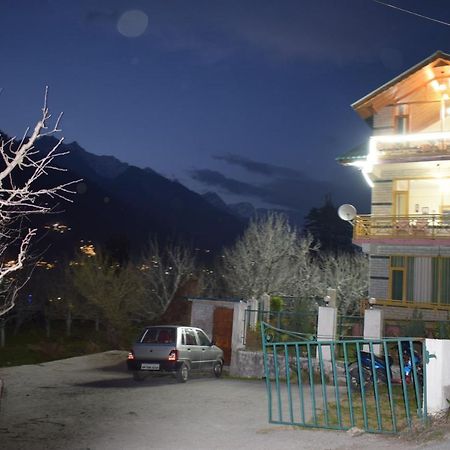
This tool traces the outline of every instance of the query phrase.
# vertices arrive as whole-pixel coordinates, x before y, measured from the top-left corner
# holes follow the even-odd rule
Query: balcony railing
[[[449,132],[437,132],[435,133],[427,133],[381,136],[375,136],[371,138],[372,151],[374,151],[378,160],[395,160],[399,159],[404,160],[428,160],[450,155],[450,136]]]
[[[429,214],[425,215],[391,216],[358,215],[355,220],[354,233],[354,239],[403,238],[446,239],[450,239],[450,214]]]

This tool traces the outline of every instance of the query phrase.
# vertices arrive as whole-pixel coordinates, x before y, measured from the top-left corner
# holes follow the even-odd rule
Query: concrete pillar
[[[233,307],[233,321],[232,336],[231,351],[230,374],[233,375],[238,375],[239,371],[237,366],[238,358],[238,352],[244,348],[245,326],[245,311],[247,308],[247,303],[243,301],[238,302],[240,303],[235,303]]]
[[[253,297],[247,302],[248,317],[247,315],[247,318],[249,327],[253,330],[255,330],[257,325],[258,317],[258,312],[259,304],[258,300]]]
[[[261,301],[262,307],[264,311],[270,311],[270,295],[268,295],[267,293],[263,293],[260,300]]]
[[[327,288],[327,294],[326,296],[329,300],[329,305],[327,305],[334,308],[338,305],[336,305],[337,293],[336,289],[331,288]]]
[[[328,341],[335,340],[336,336],[337,322],[337,308],[329,307],[319,307],[318,315],[317,336],[317,341]],[[322,356],[324,361],[331,361],[331,351],[329,345],[323,345],[322,348]],[[317,355],[318,358],[318,352]]]
[[[364,339],[381,339],[383,336],[384,318],[383,314],[383,310],[379,309],[366,309],[364,316]],[[375,344],[373,347],[375,355],[379,355],[382,354],[382,348],[381,344]],[[364,348],[365,351],[370,351],[369,345],[365,345]]]
[[[260,300],[262,307],[263,311],[265,311],[265,313],[263,316],[263,320],[267,321],[268,323],[270,320],[270,295],[267,294],[267,293],[263,293]]]
[[[425,339],[425,347],[430,356],[429,362],[426,365],[426,383],[427,405],[427,411],[430,415],[449,410],[450,392],[450,340]],[[425,354],[423,364],[425,365]]]

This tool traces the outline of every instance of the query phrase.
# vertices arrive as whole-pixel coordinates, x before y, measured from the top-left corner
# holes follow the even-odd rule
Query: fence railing
[[[263,322],[261,326],[261,333],[268,404],[268,418],[271,423],[343,430],[358,427],[368,432],[383,433],[396,433],[405,428],[411,428],[415,420],[425,421],[427,417],[426,380],[426,365],[422,360],[425,350],[424,341],[411,338],[370,340],[358,339],[323,341],[311,340],[302,334],[279,329]]]
[[[261,350],[260,322],[265,322],[272,325],[277,328],[287,329],[300,332],[312,336],[317,335],[317,312],[304,312],[282,311],[271,311],[259,309],[255,310],[248,309],[245,311],[243,343],[247,349],[254,350]]]
[[[397,238],[445,239],[450,237],[450,214],[415,214],[413,215],[398,216],[388,215],[358,215],[355,220],[354,235],[355,239]]]
[[[245,318],[243,342],[247,349],[254,350],[261,350],[260,322],[265,322],[279,329],[289,330],[314,338],[317,334],[317,328],[318,312],[272,311],[247,309],[245,312]],[[360,316],[354,316],[338,315],[337,320],[337,336],[341,339],[347,339],[353,337],[362,337],[363,333],[364,317]]]

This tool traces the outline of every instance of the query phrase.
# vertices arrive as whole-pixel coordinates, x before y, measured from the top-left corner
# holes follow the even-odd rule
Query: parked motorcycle
[[[401,373],[399,379],[393,378],[392,371],[393,358],[389,355],[387,359],[389,365],[386,365],[386,358],[382,356],[373,355],[373,367],[372,364],[372,353],[360,350],[361,372],[360,370],[358,360],[350,364],[347,369],[349,374],[351,387],[354,391],[359,391],[362,383],[365,389],[373,385],[375,370],[376,380],[378,384],[387,384],[388,380],[388,373],[392,384],[399,384],[403,383],[403,379],[407,384],[411,384],[414,380],[414,366],[420,386],[423,386],[423,370],[422,359],[418,352],[414,350],[412,354],[411,353],[409,342],[402,342],[401,346],[402,350],[401,356],[403,360],[403,377]]]

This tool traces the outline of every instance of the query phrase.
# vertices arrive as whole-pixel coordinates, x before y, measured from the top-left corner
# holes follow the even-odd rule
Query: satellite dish
[[[349,204],[342,204],[338,209],[338,215],[342,220],[349,221],[353,220],[356,216],[357,212],[355,207],[353,205]]]

